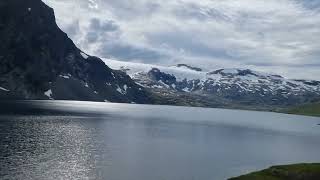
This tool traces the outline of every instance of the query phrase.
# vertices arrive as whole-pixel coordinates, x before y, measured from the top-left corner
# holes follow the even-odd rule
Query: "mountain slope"
[[[95,57],[89,56],[78,49],[65,33],[60,30],[56,24],[53,9],[44,4],[41,0],[0,0],[0,7],[0,99],[60,99],[81,100],[104,101],[120,102],[151,103],[150,96],[141,86],[134,83],[129,76],[122,72],[113,70],[106,66],[99,58]]]
[[[261,171],[252,173],[238,177],[234,178],[230,178],[229,180],[318,180],[320,177],[320,164],[313,163],[315,164],[295,164],[291,165],[275,166],[269,168]]]
[[[213,107],[222,107],[248,109],[275,110],[279,108],[283,108],[309,102],[320,97],[320,81],[293,80],[287,79],[277,75],[259,72],[246,69],[222,69],[210,71],[205,71],[200,68],[190,66],[184,64],[175,66],[167,67],[137,63],[122,62],[108,59],[104,59],[104,62],[113,69],[121,70],[129,75],[139,84],[148,89],[159,97],[157,103]]]

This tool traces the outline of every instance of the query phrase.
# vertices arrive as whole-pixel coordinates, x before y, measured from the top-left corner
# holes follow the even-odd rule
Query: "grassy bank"
[[[305,105],[294,108],[291,109],[287,111],[287,113],[292,114],[306,115],[311,116],[316,116],[320,117],[320,103],[312,103],[314,104]]]
[[[252,173],[238,177],[229,179],[230,180],[320,180],[320,163],[316,164],[298,164],[290,165],[278,166],[274,166],[264,170],[257,172]]]

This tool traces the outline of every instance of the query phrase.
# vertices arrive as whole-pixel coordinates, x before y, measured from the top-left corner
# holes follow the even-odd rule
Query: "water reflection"
[[[84,177],[95,177],[96,162],[94,157],[97,153],[99,142],[93,140],[94,136],[94,127],[88,127],[88,122],[84,127],[83,122],[84,119],[72,117],[44,116],[25,116],[23,117],[15,117],[13,120],[10,116],[7,120],[2,119],[1,137],[1,155],[4,157],[0,160],[5,163],[1,169],[1,175],[4,179],[8,178],[21,179],[80,179]]]
[[[0,116],[0,176],[4,179],[97,179],[120,180],[142,180],[146,179],[161,180],[169,179],[178,180],[193,180],[222,179],[276,164],[283,164],[301,162],[316,162],[320,160],[318,153],[320,149],[320,133],[316,134],[315,127],[319,119],[266,113],[262,119],[271,119],[275,127],[270,126],[262,126],[253,119],[237,119],[241,117],[256,117],[256,112],[235,111],[233,116],[223,113],[231,111],[202,109],[149,106],[69,102],[64,103],[50,102],[40,108],[45,109],[63,110],[68,115],[25,115],[21,116],[7,115]],[[88,115],[75,116],[74,112],[78,111]],[[280,120],[280,124],[275,124],[276,120]],[[196,112],[201,114],[192,115]],[[303,128],[298,128],[299,124]]]

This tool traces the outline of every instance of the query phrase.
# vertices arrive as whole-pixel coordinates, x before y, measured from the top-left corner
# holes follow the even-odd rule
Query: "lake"
[[[144,105],[65,101],[14,101],[14,102],[0,102],[0,179],[91,179],[126,180],[221,180],[274,165],[307,162],[320,162],[320,118],[261,112],[217,109]]]

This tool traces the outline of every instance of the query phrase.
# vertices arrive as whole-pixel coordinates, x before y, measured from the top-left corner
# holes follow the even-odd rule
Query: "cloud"
[[[271,71],[292,78],[304,78],[313,79],[320,76],[320,70],[314,67],[319,67],[320,45],[320,4],[318,0],[270,0],[266,1],[256,0],[164,0],[76,0],[45,0],[46,3],[55,9],[59,26],[66,31],[79,47],[90,54],[103,57],[110,57],[126,61],[138,61],[169,65],[183,62],[207,68],[228,67],[248,67],[264,71]]]
[[[95,43],[100,40],[109,40],[111,36],[115,34],[120,33],[119,26],[113,21],[109,20],[105,20],[103,21],[97,18],[91,18],[90,21],[88,29],[86,33],[86,37],[85,38],[89,44],[91,43]]]
[[[140,48],[142,47],[137,47],[125,44],[119,44],[116,43],[112,44],[104,44],[104,46],[98,52],[104,57],[109,57],[113,59],[120,59],[136,61],[143,60],[147,61],[151,59],[152,59],[153,62],[157,62],[162,59],[166,57],[166,56],[150,49]]]
[[[101,20],[97,18],[93,18],[90,20],[90,24],[89,26],[90,30],[96,30],[100,31],[109,32],[117,31],[119,28],[117,24],[113,21],[109,20],[101,21]]]

